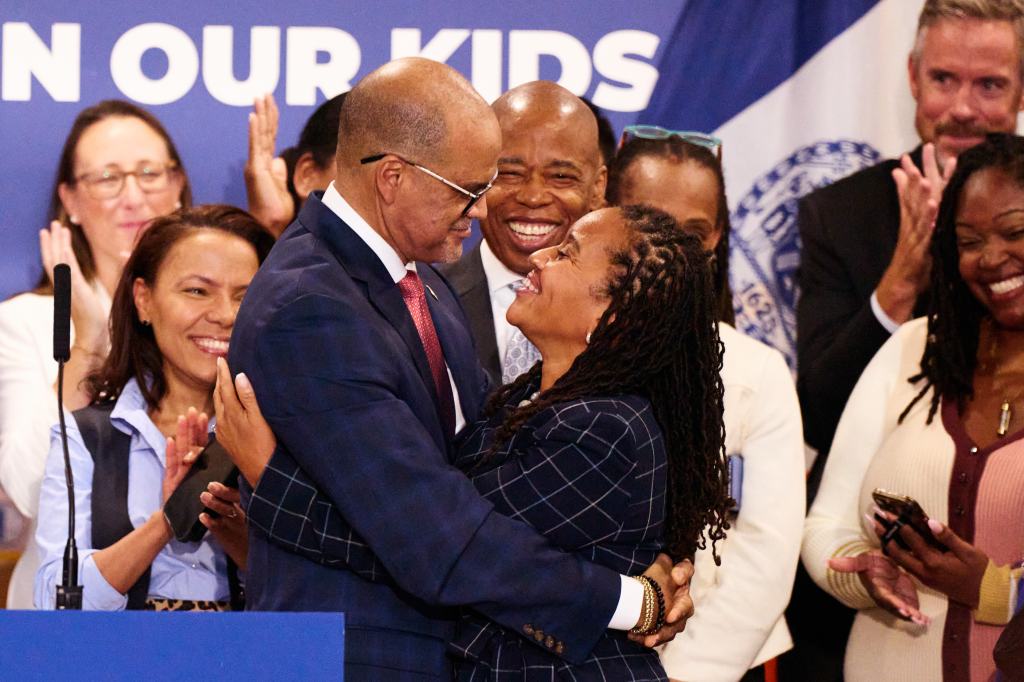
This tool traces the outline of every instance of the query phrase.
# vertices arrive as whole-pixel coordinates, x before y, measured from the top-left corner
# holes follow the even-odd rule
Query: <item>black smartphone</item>
[[[896,516],[902,524],[911,526],[929,545],[942,552],[948,551],[947,547],[936,539],[928,525],[928,517],[916,500],[908,496],[900,495],[878,488],[873,491],[872,497],[879,508]],[[903,549],[909,549],[897,533],[893,538]],[[876,515],[876,519],[887,528],[891,527],[891,522]]]
[[[177,539],[182,542],[198,542],[207,530],[198,519],[199,514],[205,512],[216,518],[216,512],[205,507],[199,499],[200,493],[206,491],[209,484],[215,481],[232,488],[237,487],[238,470],[223,447],[216,441],[215,434],[211,434],[211,439],[208,445],[200,452],[188,473],[164,505],[163,511]]]

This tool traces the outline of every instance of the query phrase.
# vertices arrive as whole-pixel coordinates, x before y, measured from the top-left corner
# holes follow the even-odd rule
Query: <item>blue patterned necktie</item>
[[[522,374],[528,371],[541,357],[539,351],[525,336],[518,327],[513,327],[513,332],[509,338],[502,366],[502,380],[504,384],[509,384]]]

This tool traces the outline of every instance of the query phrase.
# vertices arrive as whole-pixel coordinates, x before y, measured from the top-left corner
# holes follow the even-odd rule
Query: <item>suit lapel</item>
[[[369,302],[395,329],[408,348],[419,375],[434,401],[435,407],[438,403],[435,386],[422,342],[400,292],[384,265],[368,245],[343,221],[321,202],[322,192],[315,192],[309,196],[300,213],[300,220],[314,235],[325,241],[339,263],[353,279],[360,281],[365,285]]]
[[[431,314],[447,364],[459,394],[459,400],[466,422],[475,420],[480,406],[473,404],[479,389],[475,386],[477,365],[473,349],[463,323],[455,313],[459,305],[452,296],[450,290],[430,267],[420,264],[417,269],[428,288],[427,299]]]
[[[501,366],[495,334],[494,320],[489,287],[483,267],[479,243],[476,248],[464,258],[443,271],[447,275],[459,297],[468,319],[478,358],[496,386],[501,385]]]

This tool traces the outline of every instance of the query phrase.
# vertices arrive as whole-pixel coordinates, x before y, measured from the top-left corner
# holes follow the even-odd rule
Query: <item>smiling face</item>
[[[918,59],[911,58],[909,68],[911,90],[916,103],[915,125],[922,141],[935,143],[940,163],[981,142],[986,132],[1013,132],[1022,97],[1019,49],[1011,22],[965,18],[940,20],[925,29]]]
[[[604,209],[587,214],[574,224],[562,244],[537,251],[530,258],[533,268],[528,274],[526,287],[519,291],[507,314],[507,322],[520,328],[545,356],[552,353],[577,355],[586,345],[586,337],[595,327],[608,305],[606,289],[611,273],[611,255],[627,247],[626,229],[618,209]]]
[[[163,360],[163,368],[169,389],[179,386],[206,391],[211,390],[216,378],[216,358],[227,356],[228,343],[241,299],[258,268],[258,257],[252,245],[240,237],[215,229],[202,229],[180,240],[172,247],[160,265],[155,282],[151,288],[141,278],[136,280],[133,291],[139,319],[150,323]]]
[[[471,198],[411,164],[390,155],[380,162],[384,176],[388,182],[394,183],[393,202],[386,206],[384,236],[405,261],[452,262],[461,256],[463,240],[471,234],[472,219],[485,220],[488,210],[489,192],[474,203],[468,213],[463,213]],[[481,124],[452,135],[452,139],[468,139],[460,148],[457,162],[423,163],[424,167],[466,190],[475,193],[483,192],[495,176],[495,161],[499,147],[500,134],[496,125],[489,126]],[[467,135],[476,135],[470,142]]]
[[[497,258],[510,269],[524,275],[531,269],[530,256],[534,251],[560,244],[573,223],[586,213],[603,205],[606,172],[600,159],[596,123],[581,101],[562,108],[527,97],[513,96],[506,106],[497,107],[502,135],[502,149],[498,162],[498,178],[488,197],[488,218],[480,224],[485,238]]]
[[[620,192],[621,205],[644,204],[662,210],[674,218],[684,231],[700,238],[705,249],[713,252],[721,237],[721,228],[717,223],[721,190],[715,173],[695,161],[689,160],[680,162],[670,158],[650,156],[640,156],[624,171]]]
[[[99,268],[114,265],[119,269],[136,243],[139,234],[154,218],[168,214],[177,207],[184,184],[184,177],[179,170],[171,170],[166,188],[156,192],[143,192],[134,176],[126,177],[120,194],[110,199],[96,199],[90,193],[85,180],[59,186],[58,193],[67,213],[75,217],[81,226]],[[83,132],[75,148],[73,172],[75,178],[110,170],[133,172],[148,163],[168,167],[172,161],[167,145],[161,136],[141,119],[123,116],[111,116],[98,121]]]
[[[1024,188],[1001,170],[990,168],[976,173],[969,178],[963,189],[956,221],[956,232],[959,254],[959,269],[966,286],[983,306],[988,309],[996,323],[1005,328],[1024,329]]]

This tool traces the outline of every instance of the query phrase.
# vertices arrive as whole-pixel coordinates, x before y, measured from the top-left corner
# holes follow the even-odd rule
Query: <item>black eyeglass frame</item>
[[[430,176],[456,191],[469,197],[469,201],[459,216],[465,217],[475,204],[492,188],[497,176],[497,172],[482,190],[476,193],[466,189],[424,166],[392,152],[383,152],[360,159],[360,164],[365,165],[377,162],[390,155]]]

